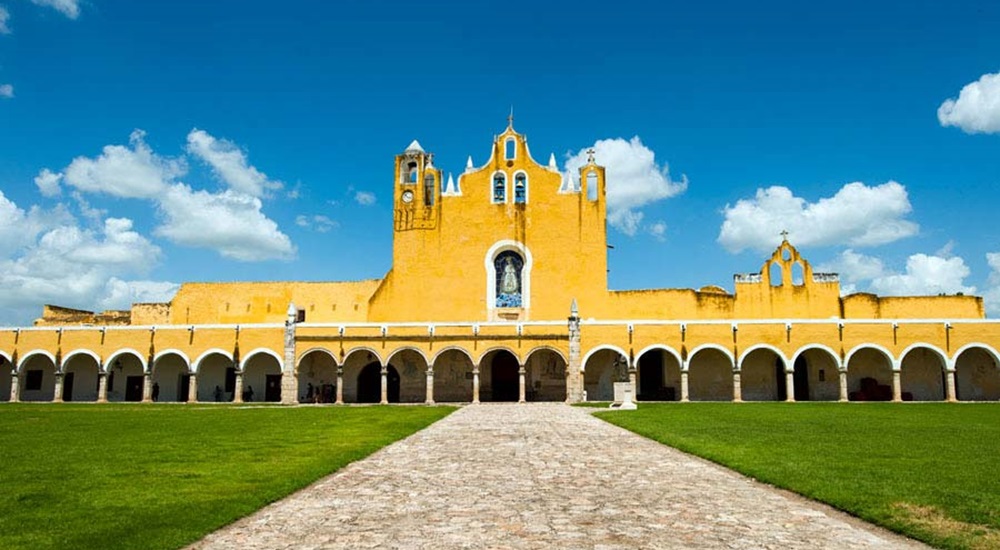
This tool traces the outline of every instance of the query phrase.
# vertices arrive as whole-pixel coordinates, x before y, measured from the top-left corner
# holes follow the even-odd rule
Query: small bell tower
[[[433,165],[433,154],[426,153],[417,140],[413,140],[402,154],[396,156],[394,202],[394,231],[404,231],[437,228],[440,215],[440,204],[442,172]]]

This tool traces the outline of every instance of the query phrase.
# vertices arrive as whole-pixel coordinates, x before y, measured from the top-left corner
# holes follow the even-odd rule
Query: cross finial
[[[514,118],[513,111],[513,107],[511,104],[510,111],[508,118],[508,123],[509,127],[512,127],[513,120]]]
[[[783,241],[787,241],[787,237],[789,234],[790,233],[786,230],[779,232],[783,239]]]
[[[595,160],[595,151],[593,148],[589,148],[586,152],[588,155],[588,162],[592,164]]]

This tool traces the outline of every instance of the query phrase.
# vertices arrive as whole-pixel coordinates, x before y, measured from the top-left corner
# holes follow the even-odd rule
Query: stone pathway
[[[832,548],[925,548],[919,544],[881,530],[826,507],[755,482],[720,467],[643,438],[594,418],[585,410],[559,404],[485,404],[465,407],[429,428],[353,464],[307,488],[211,535],[191,547],[196,549],[375,548],[437,549],[454,548],[581,548],[604,549],[645,548],[759,548],[763,549]]]

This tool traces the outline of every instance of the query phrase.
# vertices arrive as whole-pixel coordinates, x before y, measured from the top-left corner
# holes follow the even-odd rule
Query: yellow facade
[[[494,139],[487,162],[448,181],[416,140],[395,159],[392,181],[394,239],[391,270],[381,279],[350,282],[186,283],[167,304],[135,304],[130,311],[97,314],[48,306],[34,327],[0,329],[0,400],[120,400],[223,401],[247,399],[292,402],[540,400],[610,400],[615,381],[629,381],[640,399],[689,400],[1000,399],[1000,324],[985,319],[982,298],[967,296],[880,297],[866,293],[841,297],[837,275],[817,273],[786,239],[756,272],[735,276],[733,294],[719,288],[618,291],[607,289],[606,170],[593,158],[567,183],[552,159],[546,166],[533,160],[525,137],[510,126]]]

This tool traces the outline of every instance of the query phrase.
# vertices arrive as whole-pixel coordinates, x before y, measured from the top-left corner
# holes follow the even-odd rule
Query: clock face
[[[412,202],[413,198],[413,194],[412,191],[405,191],[402,195],[402,200],[404,203],[408,203]]]

